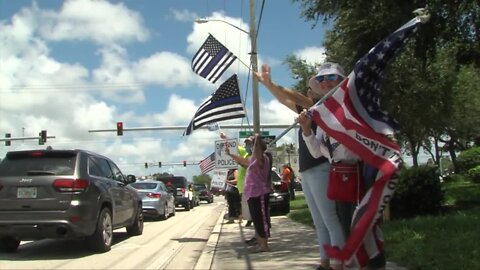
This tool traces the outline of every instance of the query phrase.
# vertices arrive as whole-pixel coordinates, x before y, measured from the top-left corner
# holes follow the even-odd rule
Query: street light
[[[219,19],[200,18],[199,18],[195,20],[196,23],[201,24],[211,22],[221,22],[229,25],[249,35],[250,33],[247,31],[227,21]]]
[[[250,31],[248,32],[243,29],[239,28],[238,26],[234,25],[227,21],[219,19],[207,19],[209,18],[196,19],[195,22],[200,24],[210,22],[221,22],[229,25],[249,35],[251,42],[251,50],[250,54],[251,58],[252,74],[252,91],[253,119],[253,123],[254,133],[260,134],[260,121],[259,104],[258,81],[256,77],[253,73],[258,71],[258,64],[256,40],[255,15],[255,10],[254,12],[255,5],[255,1],[250,0]]]

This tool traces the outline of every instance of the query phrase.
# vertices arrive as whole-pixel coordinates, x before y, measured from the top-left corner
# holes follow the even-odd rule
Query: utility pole
[[[260,133],[260,119],[259,104],[258,81],[256,77],[253,73],[258,71],[258,67],[257,48],[256,31],[255,4],[255,0],[251,0],[249,5],[250,9],[250,33],[249,31],[251,42],[251,59],[252,71],[251,69],[252,75],[252,85],[253,119],[253,123],[254,133]]]

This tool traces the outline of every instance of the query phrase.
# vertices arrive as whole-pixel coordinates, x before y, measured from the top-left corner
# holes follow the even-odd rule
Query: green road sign
[[[250,136],[253,136],[254,134],[254,132],[252,131],[239,131],[239,138],[246,138]],[[260,133],[262,137],[269,136],[269,131],[261,131],[261,133]]]

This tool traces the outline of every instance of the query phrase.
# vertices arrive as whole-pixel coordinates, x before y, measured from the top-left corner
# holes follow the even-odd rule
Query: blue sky
[[[252,124],[251,82],[248,78],[248,70],[237,60],[215,85],[193,73],[190,67],[191,59],[210,33],[245,63],[249,63],[250,41],[248,35],[222,22],[194,23],[196,18],[208,18],[226,21],[248,31],[249,21],[249,1],[165,0],[96,1],[89,0],[53,1],[0,0],[0,135],[11,133],[12,137],[35,136],[43,129],[56,139],[50,139],[45,146],[40,146],[37,141],[13,141],[10,147],[0,145],[0,156],[4,156],[7,151],[25,149],[39,149],[50,145],[56,149],[80,148],[94,151],[113,159],[126,174],[146,175],[165,171],[189,177],[200,174],[198,166],[167,166],[144,169],[144,162],[198,162],[213,152],[214,141],[219,139],[219,132],[196,131],[190,136],[182,136],[183,131],[148,131],[126,132],[120,138],[114,133],[89,133],[88,130],[113,129],[118,121],[122,121],[125,128],[188,125],[198,106],[231,74],[237,73],[249,120]],[[259,64],[266,63],[272,66],[273,79],[281,85],[290,86],[296,83],[283,62],[287,55],[294,54],[312,63],[321,63],[324,58],[322,44],[325,31],[321,23],[316,26],[300,17],[300,6],[292,4],[290,0],[266,1],[258,35]],[[291,124],[295,115],[275,100],[268,90],[260,85],[260,123]],[[297,143],[293,130],[278,143]],[[224,130],[231,138],[238,137],[238,130]],[[257,1],[256,10],[257,24],[260,17],[261,1]],[[247,119],[227,122],[246,124]],[[283,130],[270,130],[271,135],[279,134]]]

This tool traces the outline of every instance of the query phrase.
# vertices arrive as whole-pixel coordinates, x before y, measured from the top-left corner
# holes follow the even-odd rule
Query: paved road
[[[178,207],[176,215],[165,221],[146,220],[143,235],[134,237],[128,238],[124,228],[114,232],[114,244],[110,252],[102,254],[94,254],[87,249],[83,241],[77,240],[45,240],[30,242],[23,242],[16,253],[10,254],[0,253],[0,269],[110,269],[193,269],[203,250],[220,215],[225,207],[223,197],[215,197],[216,201],[211,204],[203,203],[190,211],[184,211]]]

